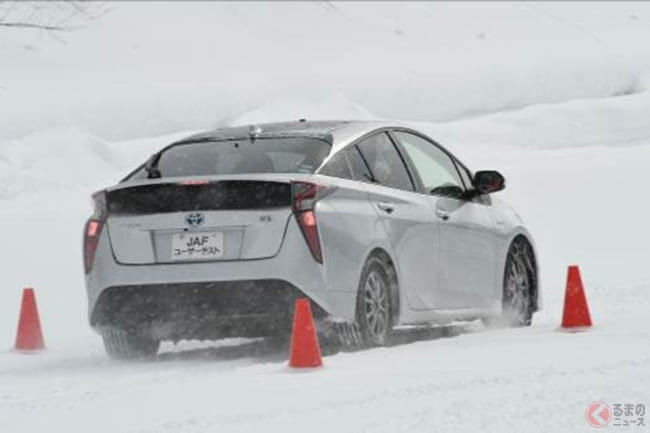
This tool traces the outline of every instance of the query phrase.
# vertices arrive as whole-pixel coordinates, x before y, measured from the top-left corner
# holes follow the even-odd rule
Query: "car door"
[[[451,155],[434,143],[418,135],[405,131],[396,131],[392,133],[418,175],[424,193],[428,193],[430,207],[438,222],[440,248],[438,254],[439,259],[437,282],[441,296],[447,308],[482,308],[489,306],[495,279],[496,241],[493,221],[488,202],[483,198],[467,199],[466,191],[471,185],[465,185],[456,161]]]
[[[401,155],[386,132],[380,132],[363,139],[356,146],[369,169],[370,181],[367,186],[371,203],[377,213],[378,218],[388,235],[393,248],[392,258],[396,263],[400,287],[410,308],[414,310],[429,310],[440,303],[435,276],[439,265],[438,255],[438,230],[426,196],[416,191],[415,185]]]

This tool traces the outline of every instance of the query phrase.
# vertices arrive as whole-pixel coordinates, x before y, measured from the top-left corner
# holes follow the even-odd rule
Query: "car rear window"
[[[269,173],[313,173],[321,164],[332,148],[330,144],[323,140],[312,138],[292,137],[288,138],[259,138],[253,141],[248,139],[186,143],[171,146],[162,152],[156,165],[162,177],[223,175],[234,174]],[[144,167],[132,175],[129,179],[139,179],[148,178]]]

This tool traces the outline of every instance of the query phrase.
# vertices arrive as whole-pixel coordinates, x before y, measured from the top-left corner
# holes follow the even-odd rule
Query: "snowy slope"
[[[634,93],[645,87],[643,78],[650,70],[649,46],[641,42],[650,39],[650,4],[642,2],[551,3],[335,2],[180,2],[114,2],[109,13],[85,28],[54,37],[45,33],[1,31],[0,36],[0,139],[20,137],[36,130],[73,126],[108,140],[160,135],[181,130],[206,128],[251,109],[291,99],[295,106],[286,118],[332,116],[314,109],[316,100],[343,98],[380,117],[438,121],[534,104]]]

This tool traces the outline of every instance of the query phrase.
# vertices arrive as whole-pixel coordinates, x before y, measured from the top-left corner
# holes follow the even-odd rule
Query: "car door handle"
[[[446,210],[437,209],[435,212],[438,218],[439,218],[444,221],[447,221],[449,218],[449,212],[445,211]]]
[[[390,214],[394,211],[394,207],[391,204],[383,202],[379,202],[378,204],[377,202],[377,207],[381,210],[389,214]]]

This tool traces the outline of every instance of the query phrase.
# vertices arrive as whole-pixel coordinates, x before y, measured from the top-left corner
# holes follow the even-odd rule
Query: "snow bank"
[[[53,190],[68,190],[104,182],[114,182],[116,173],[115,168],[118,163],[118,157],[107,144],[99,139],[76,128],[62,128],[31,134],[18,140],[13,140],[0,144],[0,200],[15,197],[19,195],[33,193],[47,194]]]
[[[442,142],[452,146],[473,145],[471,149],[480,148],[489,151],[495,146],[506,145],[535,149],[564,148],[587,146],[623,146],[647,143],[650,136],[650,123],[647,118],[650,111],[650,91],[635,94],[599,99],[574,100],[556,104],[533,105],[517,111],[503,112],[468,120],[438,124],[422,123],[416,124]]]
[[[72,125],[106,140],[156,136],[181,130],[209,128],[236,113],[244,113],[278,99],[308,99],[308,107],[341,94],[379,117],[442,121],[542,103],[553,103],[580,98],[600,98],[638,91],[640,77],[650,72],[650,58],[645,42],[650,39],[650,3],[540,3],[346,2],[174,3],[124,2],[112,4],[110,13],[81,30],[64,34],[62,44],[44,34],[3,30],[0,51],[0,139],[21,137],[36,130]],[[308,108],[285,114],[302,117]]]
[[[191,134],[184,132],[147,139],[133,140],[111,143],[102,140],[78,128],[67,127],[34,133],[22,138],[0,142],[0,201],[29,196],[41,196],[53,193],[82,192],[89,194],[96,189],[102,188],[115,183],[153,153],[176,139]]]

